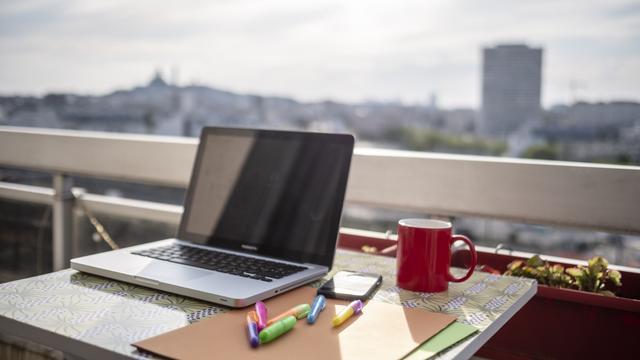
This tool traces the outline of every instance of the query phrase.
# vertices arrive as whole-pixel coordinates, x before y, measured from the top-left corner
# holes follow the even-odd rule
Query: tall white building
[[[541,113],[542,48],[531,48],[524,44],[497,45],[483,50],[482,93],[482,114],[479,130],[484,135],[499,138],[506,138],[527,122],[538,119]]]

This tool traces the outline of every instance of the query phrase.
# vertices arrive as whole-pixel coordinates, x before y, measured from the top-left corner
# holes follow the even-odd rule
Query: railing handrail
[[[453,216],[465,215],[512,220],[531,223],[569,226],[625,233],[640,233],[640,167],[461,155],[440,154],[392,150],[356,148],[346,198],[348,203],[360,204]],[[185,187],[188,182],[198,140],[192,138],[17,127],[0,127],[0,166],[4,166],[151,184]]]
[[[82,197],[82,201],[95,212],[152,221],[157,221],[174,225],[178,224],[183,210],[182,206],[139,200],[134,200],[94,194],[86,194],[83,189],[75,188],[73,193]],[[54,201],[53,189],[28,185],[0,182],[0,199],[5,198],[18,201],[24,201],[41,204],[52,205]],[[362,239],[395,242],[398,235],[374,231],[341,227],[340,232],[341,236],[358,237]],[[575,265],[586,265],[586,261],[548,255],[543,255],[545,260],[553,262],[560,262]],[[517,257],[528,258],[534,255],[533,253],[519,251],[507,250],[505,254]],[[610,268],[622,271],[639,273],[640,269],[626,266],[611,264]],[[497,249],[480,245],[475,245],[477,251],[497,253]]]

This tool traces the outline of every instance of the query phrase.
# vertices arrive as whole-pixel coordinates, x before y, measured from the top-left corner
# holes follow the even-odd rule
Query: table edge
[[[133,357],[108,349],[48,330],[26,323],[0,315],[0,332],[16,337],[23,340],[34,342],[59,350],[66,354],[77,356],[84,359],[132,359]]]
[[[520,298],[485,329],[477,335],[470,339],[465,341],[451,349],[452,353],[446,352],[441,359],[469,359],[489,340],[523,307],[534,297],[537,292],[538,285],[536,281],[531,281],[532,285]],[[455,354],[458,349],[459,353]]]

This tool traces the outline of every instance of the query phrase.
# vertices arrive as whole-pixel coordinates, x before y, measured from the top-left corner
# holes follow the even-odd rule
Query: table
[[[151,358],[148,354],[138,352],[131,343],[184,326],[204,318],[229,311],[230,308],[67,269],[52,273],[0,285],[0,332],[52,347],[70,355],[88,359],[101,358]],[[478,333],[440,355],[440,358],[469,358],[501,328],[536,292],[537,284],[534,280],[476,272],[465,283],[451,283],[448,291],[440,293],[417,293],[398,288],[395,283],[395,258],[372,255],[338,249],[332,271],[323,279],[311,284],[317,287],[337,271],[345,269],[378,273],[383,276],[383,284],[372,300],[455,315],[458,320],[478,328]],[[459,276],[465,270],[452,268],[454,275]]]

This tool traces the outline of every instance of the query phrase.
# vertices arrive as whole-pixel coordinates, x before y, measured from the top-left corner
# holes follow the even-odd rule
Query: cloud
[[[557,1],[516,2],[505,0],[465,1],[459,0],[351,1],[325,0],[308,1],[292,0],[257,1],[237,0],[218,1],[184,0],[179,2],[151,1],[25,0],[0,4],[0,93],[25,92],[40,93],[53,90],[78,91],[100,93],[146,81],[155,68],[179,66],[183,84],[192,80],[244,92],[274,93],[310,100],[329,98],[352,101],[369,98],[388,99],[424,99],[434,90],[445,106],[475,106],[479,103],[480,51],[482,47],[504,42],[524,42],[545,48],[545,104],[564,101],[568,98],[565,84],[575,78],[589,85],[585,96],[608,98],[640,98],[636,74],[640,74],[640,12],[635,1]],[[616,73],[615,81],[606,81],[606,73]]]

